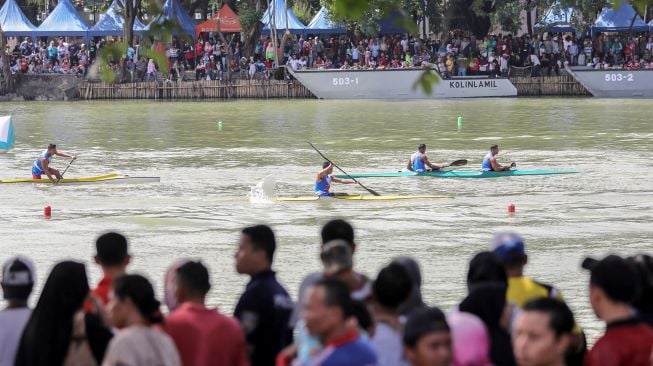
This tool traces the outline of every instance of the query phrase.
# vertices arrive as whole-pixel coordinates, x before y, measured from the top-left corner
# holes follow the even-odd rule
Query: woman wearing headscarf
[[[510,320],[510,306],[507,305],[506,296],[507,286],[499,282],[481,282],[472,286],[468,296],[463,301],[459,307],[459,311],[470,313],[480,318],[487,328],[490,338],[490,358],[493,364],[504,366],[511,366],[516,365],[512,349],[511,341],[511,337],[507,330]]]
[[[180,358],[172,339],[162,331],[152,326],[163,322],[163,317],[159,309],[161,304],[155,299],[153,287],[147,279],[139,275],[124,275],[114,280],[113,286],[108,307],[112,324],[120,330],[109,345],[103,366],[137,366],[142,365],[175,366],[181,365]]]
[[[418,262],[413,258],[408,256],[396,257],[392,262],[400,265],[405,268],[409,275],[413,284],[408,300],[401,305],[398,311],[401,316],[407,316],[415,310],[428,307],[423,300],[421,292],[422,277],[420,268]]]
[[[103,324],[98,316],[84,313],[82,309],[89,292],[89,287],[84,264],[70,261],[65,261],[57,264],[52,270],[45,284],[38,302],[27,324],[20,342],[15,365],[20,366],[73,365],[98,365],[103,359],[107,345],[112,337],[110,330]]]

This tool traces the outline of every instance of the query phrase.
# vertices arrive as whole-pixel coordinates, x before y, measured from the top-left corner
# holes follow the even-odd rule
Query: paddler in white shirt
[[[418,151],[412,155],[408,161],[407,168],[410,171],[419,172],[423,172],[427,171],[427,167],[429,168],[428,170],[440,170],[444,168],[444,164],[434,164],[430,162],[426,154],[426,145],[422,143],[418,147]]]
[[[332,196],[336,194],[330,192],[330,186],[332,182],[344,184],[354,184],[356,181],[347,180],[343,180],[332,176],[333,170],[333,165],[329,162],[324,162],[322,166],[323,169],[317,174],[314,188],[316,196]]]

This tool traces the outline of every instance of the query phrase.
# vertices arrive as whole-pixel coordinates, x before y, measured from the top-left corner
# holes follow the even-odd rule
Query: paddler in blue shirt
[[[502,166],[497,162],[496,157],[499,153],[499,148],[497,144],[490,146],[490,151],[484,158],[482,164],[481,171],[507,171],[516,166],[514,162],[510,165]]]
[[[418,147],[418,151],[411,156],[408,162],[407,167],[409,171],[419,172],[423,172],[427,171],[426,166],[431,170],[440,170],[445,167],[443,164],[441,165],[431,163],[426,155],[426,145],[422,143]]]
[[[331,175],[333,171],[333,165],[329,162],[324,162],[322,166],[323,169],[317,174],[314,189],[316,195],[321,196],[332,196],[336,194],[330,192],[330,187],[332,182],[340,183],[345,184],[353,184],[356,182],[348,180],[344,180],[336,178]]]
[[[33,164],[32,169],[32,179],[39,180],[41,179],[41,175],[46,174],[49,179],[54,183],[55,181],[53,175],[58,179],[62,178],[60,172],[56,169],[49,166],[53,155],[75,159],[75,157],[61,152],[58,152],[56,144],[49,144],[47,149],[36,158]]]

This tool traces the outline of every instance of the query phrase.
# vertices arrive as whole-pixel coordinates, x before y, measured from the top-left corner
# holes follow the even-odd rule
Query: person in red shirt
[[[176,272],[176,289],[175,294],[176,300],[179,305],[166,319],[164,329],[171,337],[177,346],[183,365],[192,366],[247,366],[249,362],[245,352],[245,337],[239,322],[233,318],[220,314],[217,309],[208,309],[205,304],[206,295],[210,289],[209,273],[207,268],[200,262],[189,261],[180,266]]]
[[[589,292],[590,302],[594,311],[598,318],[606,322],[607,328],[604,334],[596,343],[584,360],[584,366],[650,366],[650,360],[653,349],[653,329],[647,325],[637,316],[631,305],[638,292],[638,279],[636,271],[632,264],[617,255],[610,255],[599,261],[591,258],[586,258],[582,264],[582,268],[590,270],[590,283]]]
[[[131,257],[128,253],[128,246],[127,239],[121,234],[114,232],[109,232],[100,236],[96,241],[96,255],[94,258],[95,263],[102,267],[103,277],[95,289],[91,290],[91,296],[101,304],[105,306],[109,303],[109,293],[112,287],[113,279],[118,276],[124,274],[127,266],[130,263]],[[93,311],[93,307],[88,301],[84,308],[89,312]]]

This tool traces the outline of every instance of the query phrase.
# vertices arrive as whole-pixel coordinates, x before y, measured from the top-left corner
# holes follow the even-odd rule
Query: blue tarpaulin
[[[161,13],[152,20],[152,22],[145,27],[146,32],[154,24],[161,24],[166,20],[170,20],[176,23],[184,33],[194,38],[195,36],[195,22],[182,6],[178,0],[166,0]],[[176,34],[180,32],[172,32]]]
[[[307,29],[305,25],[301,23],[292,10],[289,8],[285,12],[285,0],[273,0],[269,8],[265,12],[261,19],[263,26],[262,34],[270,34],[270,25],[272,18],[272,14],[274,14],[274,24],[278,32],[285,32],[286,28],[293,34],[302,34],[306,33]]]
[[[0,24],[5,36],[9,37],[24,36],[32,36],[33,32],[36,28],[26,17],[18,5],[15,0],[7,0],[0,10]]]
[[[34,32],[35,36],[79,36],[88,37],[88,33],[89,27],[79,14],[73,5],[69,0],[59,0],[59,2],[52,12]]]
[[[555,33],[566,32],[574,32],[575,30],[572,24],[572,19],[575,15],[575,10],[572,8],[562,8],[558,2],[556,2],[547,10],[542,18],[535,26],[536,31],[551,32]]]
[[[308,33],[319,34],[337,34],[346,33],[346,29],[341,25],[336,24],[331,21],[328,16],[328,12],[326,8],[322,7],[309,23],[307,27],[308,29]]]
[[[399,11],[395,10],[388,14],[379,21],[380,27],[379,34],[383,35],[398,34],[402,34],[409,33],[409,30],[406,29],[400,24],[403,20],[403,15]]]
[[[119,36],[123,34],[123,29],[125,21],[122,14],[122,10],[114,1],[105,13],[101,16],[99,21],[91,28],[89,32],[91,36]],[[139,20],[135,19],[133,27],[134,32],[142,31],[146,26]]]
[[[612,7],[604,7],[591,29],[593,36],[597,32],[626,32],[630,31],[632,22],[632,30],[635,32],[645,32],[649,31],[649,27],[638,14],[637,16],[635,9],[625,1],[622,1],[619,8],[615,9]],[[635,17],[635,20],[633,24],[633,17]]]

